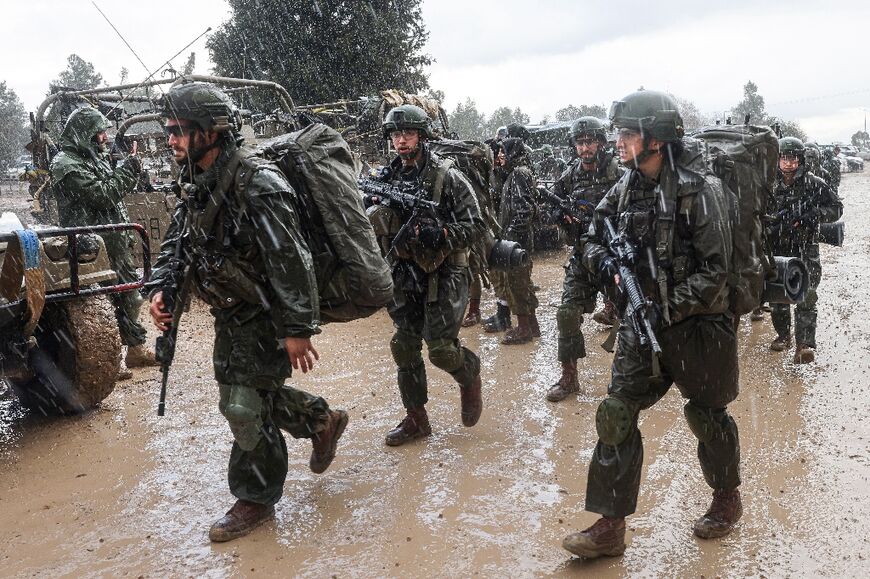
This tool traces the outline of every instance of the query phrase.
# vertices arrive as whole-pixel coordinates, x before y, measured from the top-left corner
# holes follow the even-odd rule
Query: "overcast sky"
[[[665,90],[693,102],[706,114],[718,115],[738,102],[747,79],[756,82],[771,114],[798,120],[811,137],[822,142],[847,139],[864,125],[865,109],[870,111],[870,78],[866,63],[870,2],[797,0],[767,2],[732,0],[726,5],[704,1],[504,0],[424,0],[424,18],[431,35],[426,51],[437,60],[429,70],[432,87],[445,91],[448,110],[469,96],[487,114],[499,106],[521,107],[536,121],[569,104],[607,104],[640,87]],[[121,66],[129,68],[131,79],[141,79],[147,74],[89,0],[2,0],[3,27],[0,31],[0,78],[16,91],[28,110],[36,109],[50,83],[66,65],[66,57],[73,52],[92,62],[108,82],[117,82]],[[215,29],[229,14],[224,0],[96,0],[149,68],[157,67],[211,25]],[[190,50],[197,51],[197,72],[210,73],[204,37],[174,61],[180,68]]]

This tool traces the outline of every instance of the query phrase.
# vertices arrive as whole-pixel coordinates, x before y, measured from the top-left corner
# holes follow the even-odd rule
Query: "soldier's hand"
[[[310,338],[305,338],[287,337],[284,341],[284,346],[293,368],[306,373],[314,367],[314,361],[319,359],[319,355],[317,351],[313,346]]]
[[[162,292],[158,292],[151,298],[149,312],[156,328],[161,331],[165,331],[169,330],[172,322],[172,316],[170,312],[166,311],[165,305],[163,301],[163,296]]]
[[[138,143],[137,141],[133,141],[131,148],[130,154],[135,156],[138,152]]]

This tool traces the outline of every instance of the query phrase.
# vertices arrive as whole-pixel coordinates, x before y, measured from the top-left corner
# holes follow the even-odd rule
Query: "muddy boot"
[[[422,406],[417,408],[408,409],[406,417],[393,429],[388,432],[385,438],[385,443],[390,446],[399,446],[405,443],[413,440],[431,435],[431,429],[427,413],[425,407]]]
[[[713,490],[713,500],[706,514],[701,517],[695,522],[693,530],[695,535],[704,539],[723,537],[730,533],[742,515],[742,505],[739,490],[735,489],[730,491],[718,490]]]
[[[214,542],[225,542],[246,535],[259,525],[273,517],[275,511],[274,507],[239,499],[223,517],[212,525],[209,531],[209,539]]]
[[[761,307],[759,307],[754,309],[751,313],[750,318],[751,321],[760,321],[764,319],[764,312]]]
[[[483,328],[486,333],[498,333],[512,327],[511,314],[509,306],[499,303],[497,306],[497,313],[483,321]]]
[[[576,361],[562,361],[562,373],[559,381],[552,386],[547,392],[546,399],[552,402],[558,402],[564,399],[573,393],[579,392],[579,386]]]
[[[603,309],[597,312],[593,316],[593,320],[605,326],[612,326],[616,324],[617,320],[615,306],[610,300],[605,300]]]
[[[471,327],[481,322],[480,301],[479,299],[470,299],[468,310],[461,324],[464,327]]]
[[[129,346],[127,352],[125,359],[125,362],[128,368],[136,368],[157,366],[161,365],[156,360],[154,352],[149,350],[144,344],[133,346]]]
[[[518,322],[517,326],[508,330],[501,341],[501,344],[508,345],[512,345],[523,344],[531,342],[533,338],[533,334],[531,322],[531,316],[527,315],[517,315]]]
[[[804,364],[811,363],[815,360],[814,350],[811,346],[801,343],[796,346],[793,362],[796,364]]]
[[[122,381],[130,379],[133,377],[133,372],[122,363],[117,375],[116,380],[118,381]]]
[[[564,539],[562,544],[563,548],[578,556],[591,559],[603,556],[620,556],[626,548],[625,541],[625,518],[614,518],[602,517],[586,530],[569,535]]]
[[[463,425],[467,427],[473,427],[478,421],[482,412],[481,378],[479,372],[469,386],[460,386],[461,404],[461,417]]]
[[[536,315],[534,311],[530,317],[530,322],[532,334],[533,337],[538,338],[541,336],[540,328],[538,320]]]
[[[319,474],[324,472],[329,466],[335,457],[337,444],[347,425],[349,417],[345,411],[341,410],[330,411],[329,421],[325,430],[315,433],[312,437],[312,445],[313,447],[309,465],[312,472]]]
[[[769,347],[771,351],[781,352],[787,350],[791,344],[792,339],[790,334],[786,336],[779,336],[774,340],[771,343]]]

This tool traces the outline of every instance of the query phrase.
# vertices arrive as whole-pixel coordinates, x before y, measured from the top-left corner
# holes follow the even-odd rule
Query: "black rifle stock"
[[[627,296],[632,311],[629,319],[642,345],[649,344],[656,355],[661,354],[661,348],[656,336],[649,318],[649,309],[654,306],[651,301],[645,297],[633,269],[637,258],[637,251],[624,236],[617,234],[609,219],[605,218],[603,221],[605,225],[605,236],[607,237],[608,247],[617,260],[619,276],[619,287]]]
[[[438,213],[439,205],[432,201],[424,198],[422,189],[418,183],[409,183],[405,185],[395,185],[371,179],[358,179],[358,187],[372,204],[379,204],[394,210],[401,216],[404,222],[391,243],[391,252],[397,247],[406,246],[415,230],[416,226],[424,220],[440,224],[441,220]]]

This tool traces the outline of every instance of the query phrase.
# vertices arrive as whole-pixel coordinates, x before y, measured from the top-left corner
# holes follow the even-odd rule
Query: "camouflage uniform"
[[[544,151],[544,157],[536,166],[536,172],[539,179],[545,181],[555,181],[563,174],[567,167],[565,161],[556,157],[553,153],[552,148]]]
[[[130,222],[123,201],[124,196],[133,191],[141,169],[140,161],[134,157],[125,158],[113,170],[107,158],[94,141],[94,136],[110,127],[106,118],[94,109],[85,106],[73,113],[66,124],[60,138],[61,151],[52,160],[50,167],[53,192],[58,204],[59,224],[63,227],[76,227]],[[110,293],[118,323],[122,344],[129,346],[139,346],[145,342],[146,330],[137,320],[143,300],[136,292]],[[102,233],[111,266],[117,274],[119,283],[135,282],[138,278],[132,254],[135,238],[130,231]]]
[[[233,168],[238,142],[226,135],[219,158],[209,169],[191,175],[188,167],[182,166],[182,182],[195,186],[178,204],[155,266],[153,285],[159,290],[167,280],[168,266],[180,240],[193,270],[193,291],[210,306],[215,319],[214,370],[220,393],[219,407],[228,422],[234,438],[228,469],[229,488],[236,498],[263,505],[274,505],[281,497],[288,467],[287,449],[281,429],[295,438],[311,438],[328,427],[330,410],[326,400],[284,384],[292,369],[283,341],[288,337],[307,338],[319,332],[319,297],[310,254],[299,221],[297,194],[277,167],[250,155]],[[211,225],[204,222],[210,198],[226,200]],[[218,181],[228,172],[236,173],[224,196]],[[180,236],[185,213],[190,217],[191,233]]]
[[[830,150],[826,150],[824,153],[823,167],[827,170],[830,176],[829,186],[833,189],[835,193],[838,191],[841,180],[841,169],[839,160]]]
[[[592,211],[589,210],[587,219],[579,223],[573,223],[569,226],[574,236],[574,251],[565,266],[565,274],[561,302],[556,314],[558,334],[558,361],[563,362],[575,362],[586,355],[584,339],[581,329],[584,313],[594,312],[597,293],[594,281],[582,265],[582,256],[579,235],[586,232],[592,220]],[[606,193],[620,178],[624,170],[620,167],[616,158],[611,154],[601,154],[594,171],[585,170],[579,158],[575,158],[554,185],[554,193],[565,199],[578,199],[589,202],[596,207]]]
[[[532,252],[534,248],[532,221],[536,212],[535,196],[535,179],[531,171],[523,143],[518,138],[509,138],[502,142],[505,148],[506,166],[509,172],[502,191],[502,198],[499,214],[499,224],[502,230],[504,239],[517,242],[528,252]],[[511,311],[518,316],[533,316],[538,306],[538,301],[533,290],[531,277],[532,267],[531,261],[528,266],[515,268],[502,274],[506,289],[508,303]]]
[[[649,247],[655,256],[661,197],[673,199],[679,208],[668,262],[658,262],[658,275],[667,277],[666,295],[659,295],[659,284],[653,280],[650,261],[640,258],[636,274],[645,294],[659,304],[666,303],[671,323],[655,328],[663,351],[660,360],[661,375],[655,378],[651,348],[640,344],[631,324],[623,320],[618,330],[618,341],[607,398],[599,406],[595,420],[599,438],[591,460],[586,496],[586,510],[621,519],[635,511],[640,482],[643,455],[641,434],[637,426],[639,412],[657,403],[675,383],[688,402],[685,407],[686,420],[698,438],[698,455],[706,481],[716,491],[731,491],[740,484],[738,429],[725,408],[738,394],[738,364],[734,321],[730,314],[726,283],[731,255],[731,231],[726,200],[719,179],[707,175],[702,155],[686,154],[678,157],[674,167],[665,161],[658,182],[649,181],[637,170],[628,171],[605,197],[594,213],[594,220],[580,252],[584,266],[591,272],[600,272],[609,254],[601,235],[603,218],[614,217],[615,227],[637,245],[642,256]]]
[[[777,181],[772,198],[768,202],[768,211],[777,221],[768,228],[768,239],[773,255],[800,257],[807,267],[810,275],[810,286],[804,301],[795,306],[795,343],[816,348],[815,334],[817,318],[817,288],[821,279],[822,270],[820,261],[818,233],[820,222],[832,222],[840,218],[843,210],[842,203],[836,193],[820,178],[812,174],[806,165],[801,165],[797,171],[794,183],[788,187],[783,181],[781,171],[777,170]],[[771,320],[780,338],[788,338],[791,333],[791,312],[789,304],[771,304]],[[805,216],[795,228],[794,224],[801,215]]]
[[[480,373],[480,359],[470,350],[459,343],[458,334],[467,303],[471,276],[468,265],[468,249],[483,225],[482,216],[470,184],[458,170],[447,167],[442,159],[423,146],[423,159],[418,166],[404,167],[398,157],[391,163],[389,174],[383,178],[391,182],[420,182],[428,200],[439,199],[444,226],[448,231],[445,247],[440,250],[427,249],[414,239],[408,247],[391,252],[388,257],[393,273],[395,300],[387,307],[396,329],[390,344],[393,357],[398,367],[397,378],[403,405],[409,411],[423,407],[428,401],[427,380],[421,345],[426,342],[430,363],[451,374],[461,387],[470,387]],[[439,250],[445,260],[433,269]],[[438,180],[442,183],[441,192],[435,191]]]

